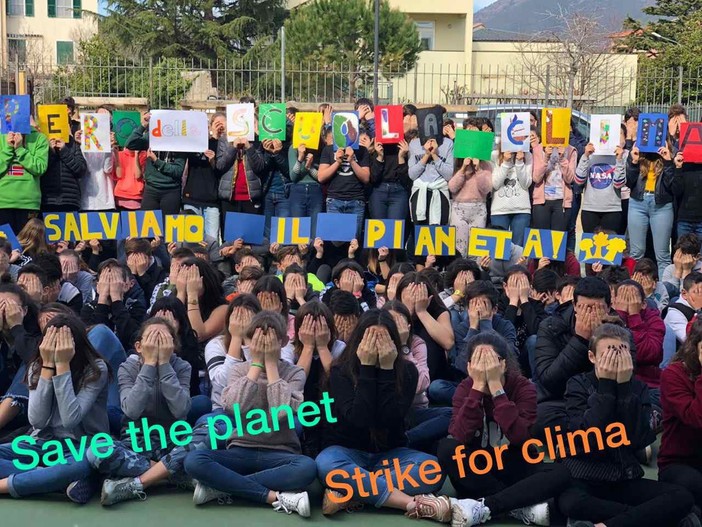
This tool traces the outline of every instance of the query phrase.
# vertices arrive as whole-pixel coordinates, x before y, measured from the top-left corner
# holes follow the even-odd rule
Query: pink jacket
[[[462,167],[452,177],[448,183],[449,190],[455,202],[485,202],[489,194],[492,190],[492,164],[488,162],[481,162],[478,171],[467,177]]]
[[[539,144],[533,147],[533,179],[534,183],[532,199],[533,205],[541,205],[545,203],[545,184],[548,166],[548,160],[542,146]],[[568,146],[560,163],[563,180],[564,194],[564,208],[571,208],[572,204],[572,192],[571,185],[574,181],[577,162],[577,150],[571,146]]]
[[[428,407],[429,403],[426,393],[430,383],[429,369],[427,363],[427,349],[425,341],[421,338],[415,335],[410,344],[410,353],[406,358],[412,362],[417,368],[419,376],[417,386],[416,395],[412,406],[415,408],[424,408]]]

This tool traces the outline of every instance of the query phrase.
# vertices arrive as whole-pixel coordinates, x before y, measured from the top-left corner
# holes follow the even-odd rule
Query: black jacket
[[[664,205],[673,201],[672,188],[675,167],[673,161],[664,161],[664,166],[661,175],[656,179],[654,196],[656,205]],[[646,182],[641,176],[640,164],[632,165],[632,157],[628,155],[626,170],[626,184],[631,190],[631,198],[642,202]]]
[[[675,169],[672,184],[672,192],[679,201],[678,219],[682,221],[697,222],[702,222],[702,164],[690,163],[684,163],[682,169]]]
[[[167,271],[162,267],[155,258],[154,261],[143,276],[136,276],[136,280],[143,290],[146,301],[150,302],[155,287],[166,279],[168,275]]]
[[[574,439],[578,456],[570,455],[563,460],[574,478],[592,481],[604,481],[613,482],[643,478],[644,472],[636,458],[635,453],[654,442],[656,438],[650,427],[651,404],[647,385],[634,379],[628,382],[620,384],[613,380],[606,379],[598,380],[594,372],[577,375],[568,381],[565,398],[569,432],[596,428],[600,430],[605,448],[600,450],[594,437],[594,432],[588,433],[591,451],[586,455],[583,449],[583,442],[579,439]],[[608,447],[606,439],[609,435],[605,429],[613,423],[621,423],[626,431],[626,435],[631,444],[613,449]],[[616,436],[616,443],[621,443],[621,436]]]
[[[218,189],[221,172],[217,171],[215,166],[207,158],[204,153],[190,153],[187,159],[187,177],[183,191],[183,203],[200,207],[219,207],[219,202]],[[218,145],[218,140],[210,137],[208,148],[216,153]]]
[[[81,191],[79,181],[85,174],[87,170],[87,163],[80,149],[80,145],[71,138],[71,139],[62,150],[49,149],[49,158],[47,171],[40,179],[42,199],[42,209],[51,209],[55,207],[79,210],[81,205]]]

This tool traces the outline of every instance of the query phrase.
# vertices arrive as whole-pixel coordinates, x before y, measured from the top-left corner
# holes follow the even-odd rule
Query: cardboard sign
[[[227,136],[227,140],[232,143],[238,139],[245,139],[252,142],[255,138],[255,111],[254,104],[250,103],[244,103],[242,104],[231,104],[226,106]]]
[[[325,213],[321,213],[317,215],[316,231],[315,236],[325,241],[335,241],[342,242],[351,241],[356,238],[357,223],[355,214]]]
[[[354,149],[358,149],[360,136],[360,122],[357,112],[334,112],[332,118],[332,129],[334,150],[350,147]]]
[[[106,113],[87,113],[80,116],[82,134],[81,149],[83,153],[106,152],[111,152],[110,121],[110,115]]]
[[[164,228],[163,221],[163,216],[161,210],[149,210],[141,211],[122,211],[120,218],[120,237],[125,238],[129,237],[134,238],[144,238],[163,237]]]
[[[113,128],[117,142],[120,147],[124,147],[129,137],[134,130],[141,125],[141,116],[139,112],[135,111],[121,111],[117,110],[113,112]]]
[[[495,133],[472,130],[457,129],[454,144],[454,157],[458,159],[466,159],[466,158],[490,161],[491,159],[495,136]]]
[[[590,135],[589,142],[593,144],[595,148],[594,155],[615,155],[616,148],[620,146],[621,125],[622,121],[621,115],[615,114],[607,115],[592,115],[592,119],[590,129]]]
[[[316,112],[298,112],[295,117],[293,132],[293,147],[297,148],[302,145],[306,146],[307,150],[318,150],[321,138],[321,133],[323,125],[323,117],[322,113]]]
[[[59,139],[66,143],[70,141],[70,129],[68,115],[68,110],[66,105],[38,105],[38,115],[40,131],[50,139]]]
[[[43,216],[46,234],[46,240],[51,243],[55,243],[59,241],[77,241],[97,239],[102,240],[112,240],[121,239],[120,214],[116,212],[100,212],[82,213],[70,212],[68,213],[45,213]]]
[[[601,263],[604,265],[621,265],[623,254],[626,248],[626,241],[624,236],[616,235],[609,235],[603,232],[595,234],[589,233],[583,233],[581,240],[578,245],[578,260],[582,263],[586,264]]]
[[[2,111],[2,117],[0,120],[0,133],[5,134],[12,132],[24,134],[31,134],[30,115],[30,95],[5,95],[0,97],[0,111]]]
[[[273,217],[271,223],[270,243],[277,243],[281,245],[292,245],[309,244],[311,236],[311,218],[307,217],[300,218],[300,217],[293,218],[289,217]]]
[[[267,140],[277,140],[285,141],[286,137],[286,107],[284,103],[277,103],[275,104],[260,104],[259,109],[258,133],[260,141]]]
[[[153,110],[151,114],[149,125],[149,146],[152,151],[183,152],[192,152],[201,153],[208,150],[209,131],[207,113],[196,111],[164,110]]]
[[[661,148],[666,145],[666,141],[668,133],[668,115],[660,113],[658,114],[646,113],[648,114],[640,114],[638,124],[636,144],[640,152],[651,153],[656,153]]]
[[[12,250],[23,250],[14,232],[9,224],[0,225],[0,239],[5,239],[10,242],[11,246],[12,246]]]
[[[544,108],[542,111],[542,145],[545,147],[564,147],[569,146],[571,112],[570,108]]]
[[[680,130],[680,149],[683,153],[683,158],[685,163],[702,163],[702,123],[686,123],[681,123]]]
[[[376,142],[382,144],[396,144],[404,139],[403,107],[399,105],[393,105],[391,106],[376,106],[374,111],[375,115],[376,131]]]
[[[195,243],[203,242],[205,237],[205,225],[203,216],[192,214],[181,214],[179,215],[164,215],[164,239],[166,243],[176,242]]]
[[[524,246],[522,256],[528,258],[536,259],[547,258],[554,261],[565,261],[567,245],[567,233],[561,231],[545,230],[526,228],[524,232]]]
[[[514,112],[510,113],[501,113],[501,140],[500,147],[502,152],[529,152],[530,148],[530,116],[529,112]]]
[[[364,248],[375,248],[386,247],[389,249],[402,249],[404,246],[404,220],[391,220],[369,219],[365,221],[364,242]]]
[[[431,108],[418,109],[416,115],[419,128],[419,138],[422,146],[430,139],[435,139],[438,145],[442,144],[444,139],[443,132],[443,112],[441,106],[435,106]]]
[[[246,243],[257,245],[262,244],[264,239],[265,216],[261,215],[227,212],[225,218],[224,241],[227,242],[234,241],[240,238]]]
[[[452,256],[456,254],[456,229],[452,226],[415,226],[415,238],[416,242],[415,253],[416,256],[426,256],[430,255],[439,256]]]
[[[509,260],[511,255],[512,237],[512,233],[508,231],[472,227],[470,231],[467,253],[470,256],[481,258],[487,256],[495,260]]]

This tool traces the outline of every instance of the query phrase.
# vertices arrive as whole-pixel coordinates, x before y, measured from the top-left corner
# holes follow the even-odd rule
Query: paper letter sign
[[[547,258],[554,261],[565,261],[567,244],[567,233],[561,231],[543,230],[527,228],[524,233],[524,246],[522,256],[527,258],[536,259]]]
[[[209,136],[207,115],[203,112],[195,111],[165,110],[156,110],[151,112],[149,137],[150,135],[150,148],[154,151],[181,152],[204,152],[209,149],[208,142]]]
[[[364,248],[375,248],[386,247],[389,249],[402,249],[404,246],[404,220],[392,220],[370,219],[365,221],[365,229]]]
[[[501,148],[502,152],[528,152],[530,149],[530,114],[527,112],[520,112],[516,113],[501,113]]]
[[[244,104],[237,104],[227,105],[227,138],[229,142],[233,142],[238,139],[245,139],[252,142],[255,138],[254,122],[255,118],[254,105],[250,103]]]
[[[261,215],[240,213],[227,212],[225,218],[224,241],[229,242],[234,241],[240,238],[246,243],[256,245],[263,244],[265,223],[265,216]]]
[[[415,237],[416,241],[415,256],[422,256],[433,255],[438,256],[453,256],[456,252],[456,232],[455,227],[449,226],[415,226]]]
[[[0,225],[0,239],[6,239],[11,245],[13,250],[23,250],[17,238],[9,224]]]
[[[0,128],[0,133],[5,134],[12,132],[27,134],[31,133],[30,118],[30,99],[29,95],[6,95],[0,97],[0,111],[2,111],[2,116]]]
[[[376,143],[387,144],[395,144],[400,142],[404,137],[403,114],[403,108],[398,104],[393,106],[379,106],[375,107],[376,139]]]
[[[680,129],[680,147],[683,154],[684,163],[702,163],[702,123],[682,123]]]
[[[141,118],[140,113],[135,111],[115,111],[113,114],[113,120],[115,136],[119,146],[123,148],[134,129],[140,126]]]
[[[640,114],[638,124],[636,145],[641,152],[655,153],[662,147],[666,145],[666,140],[668,132],[668,116],[665,114]]]
[[[302,218],[298,217],[273,217],[271,221],[271,226],[270,243],[277,243],[280,245],[292,245],[309,244],[311,233],[311,218],[307,217]]]
[[[323,115],[318,112],[297,112],[295,119],[293,137],[293,146],[296,150],[300,145],[305,145],[308,150],[317,150],[319,147],[323,122]]]
[[[350,147],[357,150],[359,146],[360,124],[357,112],[341,112],[333,114],[332,121],[332,125],[334,145],[334,149],[343,149]]]
[[[70,141],[70,129],[68,119],[68,110],[66,105],[39,105],[38,110],[38,114],[40,129],[49,139],[59,139],[66,143]]]
[[[478,258],[486,256],[498,260],[510,260],[512,241],[511,243],[512,233],[508,231],[479,228],[473,227],[470,232],[467,254]]]
[[[419,136],[421,144],[423,145],[430,139],[435,139],[440,146],[443,141],[443,113],[440,106],[435,106],[431,108],[419,109],[416,115],[419,128]]]
[[[592,115],[592,119],[590,129],[590,137],[589,141],[595,148],[594,155],[606,155],[610,156],[615,155],[616,148],[620,145],[621,123],[621,115],[611,114],[613,115]]]
[[[584,233],[578,247],[579,251],[578,260],[582,263],[586,264],[601,263],[604,265],[621,265],[624,250],[626,249],[626,242],[624,236],[614,235],[609,235],[603,232],[595,234],[589,233]]]
[[[454,158],[461,159],[469,158],[490,161],[494,142],[495,134],[492,132],[485,132],[473,130],[467,130],[457,129],[456,132],[454,147]]]
[[[84,153],[103,152],[111,152],[110,131],[110,115],[106,113],[87,113],[81,115],[81,124],[82,134],[81,149]]]
[[[357,227],[356,218],[355,214],[332,213],[321,213],[317,215],[316,232],[315,236],[325,241],[331,241],[344,242],[351,241],[356,238],[356,233]]]
[[[566,147],[569,143],[570,130],[571,110],[568,108],[544,108],[542,111],[542,145],[545,147]]]
[[[261,104],[259,108],[259,120],[258,131],[260,140],[273,140],[277,139],[283,141],[286,139],[286,106],[282,103],[274,104]]]

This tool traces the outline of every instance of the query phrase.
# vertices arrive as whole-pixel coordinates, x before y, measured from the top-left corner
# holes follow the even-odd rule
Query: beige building
[[[98,0],[0,0],[0,61],[4,64],[17,61],[31,65],[65,64],[72,62],[77,51],[78,42],[91,36],[97,32]]]

